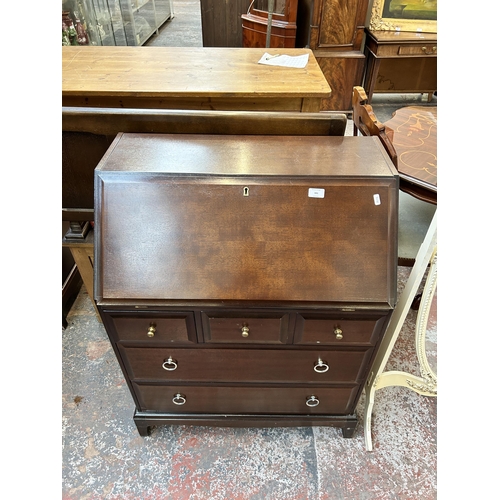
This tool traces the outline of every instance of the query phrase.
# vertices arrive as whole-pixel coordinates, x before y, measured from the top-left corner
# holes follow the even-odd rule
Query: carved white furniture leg
[[[365,409],[364,420],[365,444],[367,451],[372,451],[371,426],[371,418],[376,390],[390,386],[401,386],[409,388],[425,396],[437,396],[437,376],[429,365],[425,351],[425,338],[430,307],[434,296],[437,284],[437,209],[417,255],[416,260],[404,289],[394,311],[380,348],[365,386]],[[399,371],[391,371],[383,372],[409,310],[430,262],[431,264],[424,288],[417,317],[415,341],[417,354],[420,366],[421,377]]]

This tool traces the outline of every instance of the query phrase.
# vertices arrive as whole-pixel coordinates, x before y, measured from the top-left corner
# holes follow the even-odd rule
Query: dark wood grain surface
[[[354,411],[396,300],[398,173],[376,137],[161,135],[119,133],[95,172],[96,201],[95,289],[104,323],[137,408],[134,420],[141,435],[147,435],[150,426],[172,423],[215,425],[337,425],[346,437],[351,437],[357,420]]]
[[[291,383],[313,383],[317,385],[339,383],[358,383],[373,349],[316,351],[265,349],[226,349],[222,351],[217,349],[183,348],[136,348],[119,346],[131,380],[153,380],[172,383],[193,382],[225,382],[268,383],[284,382]],[[315,372],[314,367],[319,358],[330,366],[328,371],[321,373]],[[170,356],[177,364],[177,368],[172,371],[165,370],[162,365]]]
[[[225,418],[219,414],[229,413],[278,414],[346,415],[358,391],[359,386],[329,388],[321,387],[254,387],[250,386],[240,387],[214,386],[182,386],[177,385],[169,386],[136,385],[139,398],[141,402],[141,410],[150,410],[172,412],[213,413],[212,418],[219,416],[219,425],[229,424],[233,419]],[[186,403],[181,406],[177,406],[171,401],[176,394],[185,395]],[[310,395],[315,395],[320,402],[317,407],[309,407],[305,404]]]
[[[119,136],[96,172],[96,206],[100,207],[96,227],[100,244],[96,253],[99,271],[98,295],[106,299],[320,301],[392,304],[395,299],[396,219],[389,216],[397,211],[397,175],[376,137],[312,138],[308,142],[296,137],[194,137],[124,134]],[[325,190],[322,198],[311,196],[311,190]]]

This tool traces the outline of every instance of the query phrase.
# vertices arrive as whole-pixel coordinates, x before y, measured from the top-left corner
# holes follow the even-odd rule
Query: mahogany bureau
[[[396,301],[398,175],[377,137],[164,135],[119,133],[95,171],[95,264],[94,299],[136,405],[134,420],[140,434],[146,436],[153,425],[178,424],[233,426],[297,426],[328,425],[341,427],[344,437],[352,437],[357,421],[356,406]]]

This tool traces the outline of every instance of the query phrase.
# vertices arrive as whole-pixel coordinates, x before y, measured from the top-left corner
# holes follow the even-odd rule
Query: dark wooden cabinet
[[[95,299],[136,406],[134,420],[141,435],[147,435],[151,426],[169,424],[242,426],[329,425],[341,427],[345,437],[352,436],[357,420],[356,406],[396,301],[398,174],[376,137],[219,136],[119,134],[95,172]]]
[[[304,46],[311,48],[332,90],[331,98],[322,99],[322,111],[330,110],[350,113],[352,109],[352,86],[361,85],[363,76],[365,57],[361,51],[368,5],[368,0],[299,0],[298,13],[297,47]]]
[[[389,93],[428,93],[429,102],[437,88],[437,34],[433,33],[390,31],[374,31],[366,29],[365,55],[367,59],[364,85],[370,103],[374,93],[378,92]]]
[[[242,47],[242,30],[241,15],[247,12],[251,0],[200,0],[201,11],[202,39],[204,47]]]

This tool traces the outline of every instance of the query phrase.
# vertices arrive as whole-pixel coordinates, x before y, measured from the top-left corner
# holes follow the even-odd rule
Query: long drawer
[[[197,413],[243,413],[256,414],[260,413],[317,414],[345,414],[350,413],[360,386],[335,388],[313,387],[240,387],[218,386],[146,385],[133,384],[139,400],[142,411]]]
[[[194,382],[199,381],[250,383],[269,382],[292,383],[359,383],[362,379],[373,349],[343,350],[240,349],[210,349],[136,348],[119,346],[123,361],[132,380],[146,380]]]

